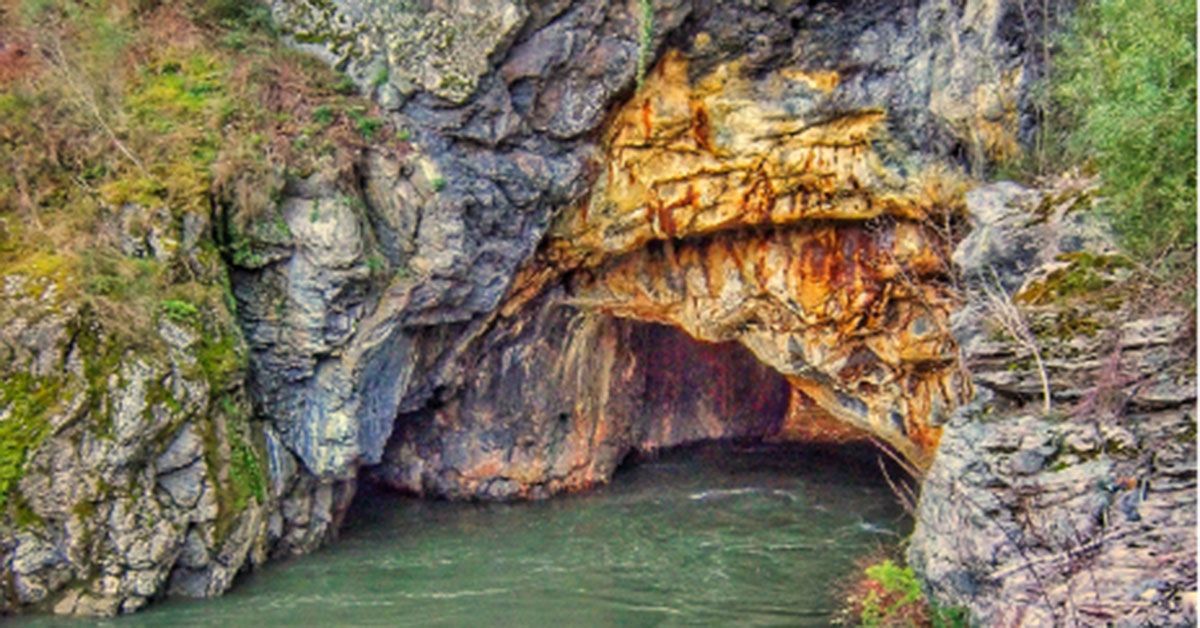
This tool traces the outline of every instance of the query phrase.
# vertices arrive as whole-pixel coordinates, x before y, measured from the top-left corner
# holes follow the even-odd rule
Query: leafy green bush
[[[1054,62],[1052,94],[1066,129],[1066,151],[1076,162],[1092,164],[1103,180],[1104,209],[1131,252],[1155,256],[1171,248],[1184,249],[1194,248],[1196,224],[1196,59],[1195,43],[1196,3],[1192,0],[1100,0],[1081,3],[1061,42],[1061,52]]]
[[[186,301],[175,299],[169,299],[161,302],[161,309],[164,316],[175,322],[182,323],[186,323],[194,321],[199,316],[199,309],[194,305]]]
[[[922,591],[919,581],[911,568],[899,565],[889,558],[865,567],[862,577],[854,584],[849,598],[852,623],[868,627],[887,626],[903,626],[943,628],[964,627],[968,625],[966,609],[952,608],[942,608],[929,602]]]

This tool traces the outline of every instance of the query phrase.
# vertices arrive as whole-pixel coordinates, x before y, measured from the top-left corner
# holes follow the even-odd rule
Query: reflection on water
[[[104,623],[121,628],[140,626],[212,625],[629,626],[705,624],[770,625],[826,625],[835,605],[830,585],[852,571],[854,558],[907,533],[909,524],[875,471],[875,455],[848,457],[810,448],[707,446],[675,451],[625,468],[610,485],[586,494],[533,503],[474,504],[419,501],[366,490],[355,503],[339,542],[309,556],[272,565],[241,579],[225,597],[204,601],[168,600],[133,616]],[[39,618],[19,624],[81,626],[78,621]]]

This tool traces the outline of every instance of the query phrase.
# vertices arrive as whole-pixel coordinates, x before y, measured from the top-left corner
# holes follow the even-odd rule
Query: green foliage
[[[1192,0],[1102,0],[1081,3],[1062,43],[1061,55],[1055,59],[1055,80],[1050,89],[1067,128],[1066,150],[1076,161],[1093,165],[1103,179],[1103,208],[1133,254],[1157,255],[1172,246],[1187,249],[1195,246],[1196,214],[1196,3]]]
[[[366,258],[366,264],[369,270],[372,275],[379,275],[386,269],[386,262],[382,257],[377,254],[373,254]]]
[[[169,299],[161,302],[160,307],[163,315],[174,322],[181,323],[187,323],[194,322],[199,315],[199,311],[197,307],[189,302],[177,299]]]
[[[355,110],[349,112],[350,117],[354,124],[356,129],[360,134],[364,140],[371,141],[382,127],[384,123],[381,119],[372,117],[367,115],[361,111]]]
[[[387,83],[390,77],[389,69],[385,67],[380,67],[372,78],[372,85],[375,87],[380,87]]]
[[[266,258],[255,249],[256,242],[253,237],[231,224],[228,228],[228,250],[231,262],[235,265],[247,268],[257,268],[266,263]]]
[[[333,109],[327,105],[322,105],[313,110],[313,120],[319,125],[323,127],[329,126],[334,120],[335,115]]]
[[[862,603],[861,618],[862,624],[866,626],[878,626],[895,615],[904,607],[924,599],[918,580],[910,568],[901,568],[890,559],[869,567],[865,570],[866,576],[878,585],[878,589],[872,588]]]
[[[216,21],[237,32],[244,30],[253,31],[273,32],[275,27],[268,7],[259,2],[248,0],[199,0],[200,18],[207,20]]]
[[[128,305],[139,305],[154,297],[161,289],[164,281],[162,264],[153,259],[129,258],[123,256],[88,251],[83,256],[84,261],[83,268],[84,289],[87,294]]]
[[[903,567],[888,559],[867,567],[864,571],[866,578],[863,584],[865,593],[858,602],[858,623],[869,627],[898,625],[921,626],[927,625],[936,628],[956,628],[968,626],[968,618],[965,609],[944,609],[930,603],[925,597],[915,573],[910,567]]]
[[[442,176],[437,176],[430,182],[435,192],[439,192],[443,190],[446,186],[446,181]]]
[[[357,87],[352,79],[348,76],[344,75],[340,75],[334,83],[333,86],[333,91],[342,95],[353,95],[357,93]]]

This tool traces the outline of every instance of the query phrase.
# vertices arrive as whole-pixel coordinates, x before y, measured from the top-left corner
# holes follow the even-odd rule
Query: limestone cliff
[[[954,330],[979,394],[950,418],[923,489],[908,557],[941,603],[965,607],[983,625],[1186,625],[1195,623],[1196,535],[1196,427],[1195,322],[1173,307],[1148,307],[1121,291],[1105,290],[1132,270],[1116,251],[1104,225],[1087,209],[1092,201],[1086,186],[1062,185],[1038,191],[1004,183],[979,187],[966,197],[974,228],[954,256],[965,281],[968,304],[954,316]],[[1011,295],[1021,306],[1026,335],[1014,334],[996,295]],[[1042,370],[1030,351],[1040,345]]]
[[[961,184],[951,172],[1011,154],[1033,129],[1026,90],[1038,71],[1023,49],[1019,3],[1002,0],[834,3],[556,0],[395,3],[366,0],[275,0],[272,13],[287,41],[342,70],[379,107],[379,122],[352,108],[367,141],[333,154],[300,141],[268,150],[314,150],[305,167],[278,173],[263,209],[242,196],[210,198],[197,224],[171,219],[159,230],[124,229],[118,212],[99,222],[133,238],[123,257],[152,257],[162,236],[185,242],[163,260],[192,269],[197,284],[228,285],[232,298],[213,309],[233,318],[210,321],[182,310],[166,316],[146,342],[127,348],[88,334],[88,311],[46,285],[5,277],[3,345],[11,355],[0,420],[51,396],[60,400],[13,473],[31,516],[3,527],[4,608],[99,614],[133,610],[159,594],[216,595],[241,571],[271,556],[308,551],[333,536],[362,468],[372,478],[427,495],[467,498],[540,497],[605,481],[627,453],[714,437],[790,438],[813,433],[802,421],[839,421],[889,443],[922,466],[939,442],[940,423],[970,392],[956,365],[950,317],[957,307],[948,260],[962,220]],[[216,355],[227,368],[200,373],[193,364]],[[20,384],[53,375],[54,387]],[[382,123],[396,139],[373,136]]]

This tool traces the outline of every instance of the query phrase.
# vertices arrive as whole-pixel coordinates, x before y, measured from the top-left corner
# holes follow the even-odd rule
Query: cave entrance
[[[367,592],[393,607],[443,617],[485,617],[503,624],[790,623],[826,623],[842,602],[834,583],[855,573],[859,559],[905,536],[912,524],[890,489],[878,462],[885,458],[866,435],[842,426],[739,343],[704,343],[672,327],[564,307],[548,307],[477,359],[470,381],[445,404],[400,418],[384,458],[354,502],[334,552],[347,553],[354,568],[378,564],[380,586]],[[389,486],[424,498],[400,497]],[[575,493],[548,500],[537,499],[562,492]]]
[[[503,344],[480,353],[470,381],[448,402],[399,418],[381,464],[369,472],[370,477],[401,491],[423,496],[473,500],[536,499],[606,483],[627,456],[643,457],[680,446],[712,441],[747,443],[804,443],[837,446],[870,444],[869,436],[832,418],[777,371],[764,365],[738,342],[710,343],[699,341],[674,327],[562,306],[547,307]]]

